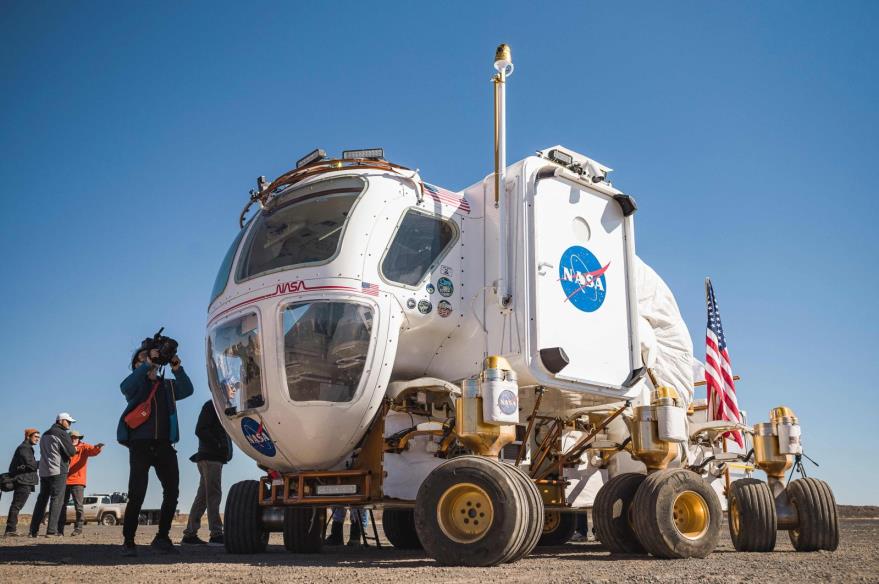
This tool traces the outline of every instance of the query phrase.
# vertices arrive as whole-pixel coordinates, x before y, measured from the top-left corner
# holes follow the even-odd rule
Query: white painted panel
[[[562,347],[570,359],[570,364],[555,376],[558,380],[616,389],[631,375],[632,363],[630,332],[629,281],[625,237],[625,221],[620,205],[610,196],[554,178],[538,181],[533,206],[534,262],[533,315],[536,321],[533,327],[532,350]],[[540,367],[540,363],[532,363],[532,367]]]

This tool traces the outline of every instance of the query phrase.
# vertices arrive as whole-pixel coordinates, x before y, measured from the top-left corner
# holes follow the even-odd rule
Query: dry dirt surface
[[[517,563],[491,568],[440,567],[422,553],[396,551],[389,547],[357,549],[345,547],[327,548],[319,555],[298,555],[285,552],[279,533],[271,536],[269,552],[250,556],[229,555],[220,547],[181,547],[179,556],[155,555],[143,544],[138,559],[120,558],[121,527],[86,526],[84,536],[57,538],[0,538],[0,582],[81,582],[90,584],[102,582],[126,583],[137,582],[344,582],[348,584],[389,582],[411,584],[419,582],[449,583],[524,582],[718,582],[879,582],[879,519],[848,519],[841,521],[841,543],[837,552],[794,553],[785,532],[779,534],[777,550],[769,554],[735,553],[726,532],[719,548],[705,560],[658,560],[643,556],[611,556],[595,542],[574,543],[552,548],[538,548],[537,553]],[[147,545],[155,532],[155,527],[140,527],[137,540]],[[171,536],[178,542],[183,528],[176,525]]]

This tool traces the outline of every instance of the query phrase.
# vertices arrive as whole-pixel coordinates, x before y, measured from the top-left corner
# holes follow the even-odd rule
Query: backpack
[[[9,492],[14,490],[16,486],[15,480],[13,476],[9,473],[0,474],[0,491],[5,492]]]

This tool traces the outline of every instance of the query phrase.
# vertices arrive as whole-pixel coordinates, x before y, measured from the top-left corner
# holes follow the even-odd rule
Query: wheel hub
[[[685,539],[696,540],[704,536],[708,529],[710,522],[710,515],[708,505],[704,498],[694,491],[687,490],[681,493],[676,497],[673,506],[673,517],[676,529]]]
[[[729,504],[729,508],[730,526],[733,534],[738,535],[740,531],[740,521],[741,523],[740,511],[737,503],[737,499],[733,498]]]
[[[545,511],[544,518],[543,534],[554,532],[558,528],[561,521],[560,513],[555,511]]]
[[[473,483],[461,483],[449,487],[441,496],[437,505],[437,518],[440,528],[447,537],[459,543],[473,543],[485,536],[493,521],[493,506],[490,498],[484,489]]]

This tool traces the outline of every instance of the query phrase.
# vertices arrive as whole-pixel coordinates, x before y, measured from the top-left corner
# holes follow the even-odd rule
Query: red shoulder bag
[[[130,429],[135,429],[145,423],[151,417],[151,403],[159,386],[159,381],[154,382],[154,383],[148,398],[143,402],[137,405],[132,411],[125,415],[124,421]]]

